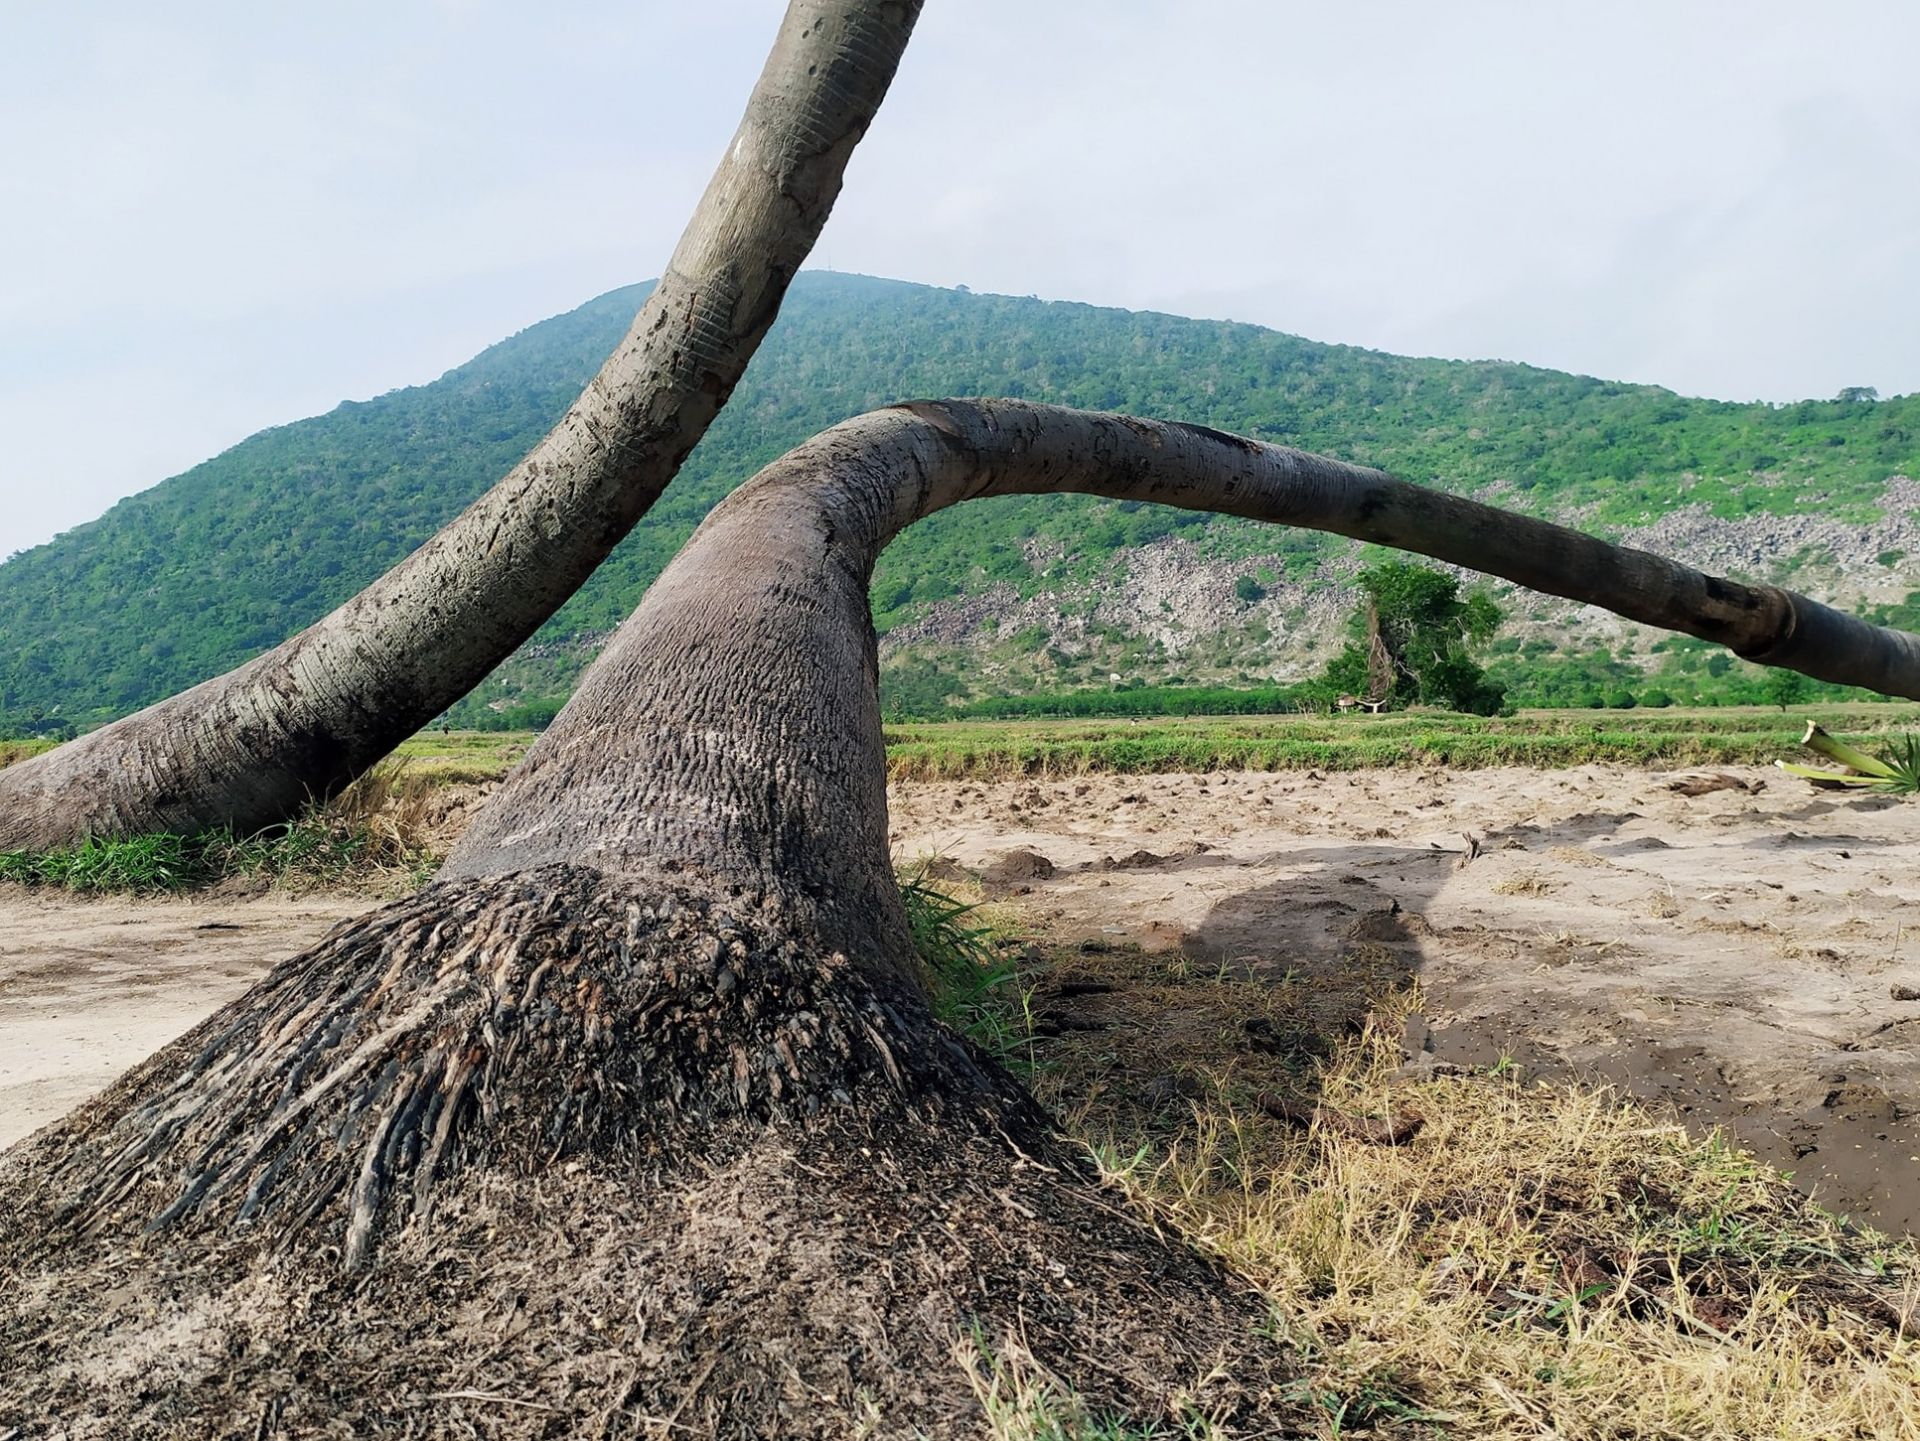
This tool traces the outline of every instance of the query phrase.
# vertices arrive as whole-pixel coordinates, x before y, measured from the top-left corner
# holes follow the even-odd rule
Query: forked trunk
[[[970,1332],[1023,1347],[1099,1405],[1164,1418],[1186,1397],[1211,1414],[1284,1422],[1283,1351],[1261,1336],[1258,1299],[1106,1198],[1018,1087],[930,1016],[889,866],[869,574],[882,546],[913,519],[979,494],[1081,490],[1320,526],[1460,560],[1843,678],[1914,692],[1916,644],[1776,591],[1733,586],[1650,557],[1309,456],[1190,427],[1005,402],[938,402],[888,409],[834,428],[777,463],[721,505],[667,570],[427,890],[343,927],[96,1100],[0,1159],[16,1225],[0,1246],[0,1389],[18,1413],[100,1419],[94,1435],[241,1423],[295,1434],[317,1420],[433,1431],[483,1416],[491,1434],[977,1434],[976,1405],[951,1351]],[[1807,634],[1858,635],[1852,658],[1804,654]]]
[[[478,684],[571,596],[656,499],[728,399],[831,210],[847,163],[887,91],[919,10],[919,0],[793,0],[740,126],[665,271],[624,340],[558,425],[510,474],[407,559],[315,625],[234,671],[0,773],[0,849],[48,849],[95,837],[230,827],[245,833],[279,821],[344,785]]]

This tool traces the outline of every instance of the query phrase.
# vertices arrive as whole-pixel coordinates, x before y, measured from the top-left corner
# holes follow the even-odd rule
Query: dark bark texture
[[[320,945],[278,968],[245,1005],[224,1011],[118,1086],[104,1172],[97,1129],[83,1142],[40,1152],[41,1177],[73,1198],[54,1230],[98,1228],[116,1214],[139,1214],[147,1231],[212,1224],[272,1250],[305,1244],[317,1219],[343,1217],[339,1252],[348,1271],[367,1262],[380,1229],[430,1217],[437,1178],[481,1167],[528,1174],[579,1160],[644,1169],[710,1151],[717,1137],[859,1106],[868,1096],[918,1109],[931,1123],[951,1109],[967,1112],[970,1124],[1034,1135],[1036,1117],[1020,1091],[935,1024],[912,988],[876,988],[848,956],[820,945],[804,906],[737,888],[725,895],[672,876],[608,875],[582,866],[555,866],[480,880],[445,882],[336,930]]]
[[[343,786],[478,683],[565,602],[656,499],[731,394],[837,198],[846,164],[881,103],[917,17],[919,0],[793,0],[739,128],[666,270],[622,343],[555,429],[509,475],[406,560],[323,620],[238,669],[0,774],[0,849],[47,849],[92,837],[228,827],[244,832],[292,817],[303,804]]]
[[[972,1340],[1065,1383],[1095,1408],[1169,1420],[1189,1407],[1244,1420],[1287,1417],[1285,1350],[1260,1337],[1261,1299],[1106,1193],[1017,1085],[933,1020],[921,993],[900,983],[903,956],[845,955],[824,943],[808,902],[738,866],[732,884],[641,864],[608,871],[568,864],[444,882],[345,926],[78,1111],[0,1158],[11,1223],[0,1235],[0,1428],[60,1420],[70,1437],[374,1435],[827,1437],[979,1435],[980,1407],[958,1351]]]

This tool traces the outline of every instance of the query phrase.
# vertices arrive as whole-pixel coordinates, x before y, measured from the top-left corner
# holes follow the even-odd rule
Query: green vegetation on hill
[[[813,273],[803,276],[735,399],[650,516],[515,664],[528,698],[562,695],[591,648],[578,639],[613,627],[709,507],[761,465],[830,423],[901,397],[994,393],[1173,417],[1340,455],[1420,480],[1469,491],[1500,482],[1504,503],[1609,527],[1640,523],[1692,502],[1725,516],[1809,509],[1865,520],[1890,474],[1920,472],[1920,396],[1775,406],[1719,403],[1513,364],[1412,359],[1310,341],[1255,327]],[[85,726],[149,703],[268,647],[348,596],[424,538],[507,469],[557,417],[622,334],[646,287],[629,287],[530,328],[435,381],[265,432],[0,567],[0,727],[24,733]],[[1345,543],[1146,506],[1072,497],[994,500],[916,526],[884,557],[875,582],[876,623],[886,630],[934,600],[1003,580],[1026,592],[1098,573],[1114,552],[1178,532],[1218,555],[1280,554],[1289,579],[1304,576]]]

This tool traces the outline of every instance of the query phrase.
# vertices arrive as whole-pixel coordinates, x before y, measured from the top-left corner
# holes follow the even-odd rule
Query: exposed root
[[[357,1277],[314,1255],[251,1256],[173,1231],[139,1249],[87,1247],[0,1290],[0,1427],[59,1416],[79,1439],[248,1434],[273,1407],[268,1436],[483,1435],[490,1437],[980,1437],[981,1405],[955,1344],[974,1337],[992,1353],[1028,1355],[1093,1417],[1127,1417],[1142,1430],[1193,1415],[1217,1418],[1229,1434],[1289,1432],[1291,1357],[1261,1333],[1266,1307],[1178,1242],[1155,1231],[1055,1151],[1024,1155],[999,1137],[892,1116],[867,1125],[840,1114],[824,1121],[773,1125],[753,1143],[663,1178],[590,1159],[537,1177],[475,1170],[443,1183],[433,1224],[392,1236]]]
[[[1382,1120],[1357,1116],[1326,1103],[1299,1100],[1262,1090],[1255,1095],[1255,1102],[1267,1115],[1304,1129],[1319,1125],[1346,1137],[1371,1144],[1394,1146],[1407,1144],[1418,1135],[1423,1125],[1423,1118],[1408,1113]]]
[[[977,1434],[981,1404],[954,1348],[963,1337],[1013,1345],[1074,1390],[1089,1415],[1286,1418],[1284,1350],[1262,1336],[1260,1299],[1101,1189],[1017,1087],[931,1020],[920,1001],[807,944],[804,917],[776,898],[724,896],[685,881],[651,886],[565,867],[439,886],[342,928],[79,1112],[0,1159],[15,1224],[0,1232],[0,1430],[59,1417],[71,1437],[350,1434],[538,1436]]]
[[[348,1270],[365,1265],[382,1230],[429,1218],[442,1180],[476,1165],[531,1175],[578,1157],[640,1165],[670,1165],[692,1139],[703,1154],[733,1127],[819,1115],[824,1108],[900,1104],[936,1112],[962,1107],[977,1126],[1031,1129],[1035,1115],[1018,1091],[931,1020],[916,997],[882,995],[844,955],[822,955],[778,898],[705,896],[689,883],[645,892],[586,868],[556,868],[436,886],[346,925],[7,1161],[4,1175],[45,1205],[49,1237],[212,1225],[263,1243],[337,1246]]]

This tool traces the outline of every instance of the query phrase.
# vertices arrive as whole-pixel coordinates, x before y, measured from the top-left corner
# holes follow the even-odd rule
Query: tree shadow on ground
[[[1191,1119],[1190,1100],[1221,1091],[1246,1100],[1267,1089],[1313,1104],[1320,1060],[1388,1015],[1412,1076],[1491,1070],[1548,1080],[1605,1083],[1699,1132],[1723,1125],[1764,1160],[1793,1172],[1828,1205],[1897,1230],[1920,1224],[1920,1118],[1906,1099],[1896,1055],[1883,1067],[1855,1051],[1902,1049],[1917,1022],[1888,1023],[1818,1064],[1785,1061],[1770,1099],[1754,1092],[1754,1057],[1780,1052],[1765,1006],[1702,1013],[1714,990],[1668,996],[1670,958],[1623,939],[1588,939],[1517,908],[1429,921],[1433,900],[1471,862],[1465,849],[1363,843],[1306,845],[1261,859],[1265,871],[1285,866],[1285,877],[1219,896],[1199,923],[1183,932],[1150,918],[1135,928],[1144,945],[1093,940],[1059,953],[1033,1000],[1045,1048],[1063,1074],[1043,1086],[1056,1108],[1092,1095],[1120,1133],[1166,1136]],[[1547,825],[1516,823],[1478,836],[1482,855],[1510,848],[1539,854],[1574,846],[1599,863],[1661,844],[1618,834],[1636,812],[1582,814]],[[1166,858],[1154,869],[1212,887],[1232,881],[1232,861],[1218,853]],[[1785,835],[1772,844],[1811,848],[1870,844],[1846,830]],[[1428,987],[1424,1007],[1400,1022],[1406,994],[1418,982]],[[1738,872],[1743,846],[1732,845],[1726,866]]]
[[[1239,1102],[1275,1096],[1310,1109],[1316,1098],[1318,1063],[1365,1030],[1377,1013],[1390,1014],[1418,976],[1427,926],[1419,913],[1465,852],[1360,844],[1306,848],[1287,856],[1296,875],[1221,898],[1200,925],[1163,950],[1095,938],[1055,950],[1032,1000],[1040,1089],[1054,1107],[1082,1116],[1096,1112],[1119,1134],[1164,1137],[1187,1123],[1191,1100],[1223,1093]],[[1218,872],[1219,856],[1170,857],[1157,870]]]

